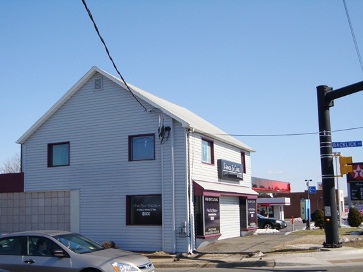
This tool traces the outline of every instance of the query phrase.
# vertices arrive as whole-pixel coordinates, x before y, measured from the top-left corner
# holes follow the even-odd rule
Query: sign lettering
[[[333,148],[341,148],[358,147],[362,147],[362,141],[349,141],[345,142],[333,142],[332,145]]]
[[[243,180],[243,171],[242,164],[229,161],[220,159],[220,160],[217,161],[218,165],[218,177],[222,179],[234,179]]]

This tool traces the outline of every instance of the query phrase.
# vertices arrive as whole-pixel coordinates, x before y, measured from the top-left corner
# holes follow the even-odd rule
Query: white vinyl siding
[[[239,202],[239,198],[237,197],[233,197],[222,196],[220,199],[220,231],[222,235],[221,235],[220,239],[223,239],[235,237],[239,237],[240,235],[240,219]]]
[[[251,187],[251,174],[250,157],[250,153],[246,151],[245,152],[246,173],[243,174],[243,180],[238,181],[222,180],[218,179],[217,159],[225,159],[237,163],[241,163],[241,150],[226,144],[219,141],[213,141],[214,157],[214,164],[208,164],[202,163],[201,151],[202,149],[202,136],[194,132],[191,137],[191,151],[192,155],[191,160],[192,178],[195,180],[199,180],[215,182],[223,182],[230,183],[247,187]]]
[[[243,181],[227,181],[218,179],[217,160],[224,159],[240,163],[242,143],[232,137],[216,136],[210,139],[213,143],[213,164],[202,163],[202,138],[209,139],[209,136],[187,131],[191,128],[200,126],[204,131],[221,132],[217,128],[183,108],[153,96],[135,87],[135,92],[146,99],[150,104],[139,98],[139,102],[126,90],[118,80],[96,69],[94,73],[89,73],[81,80],[54,106],[19,141],[22,145],[22,164],[25,180],[25,191],[46,191],[69,190],[79,192],[79,232],[101,243],[107,240],[114,240],[121,248],[136,251],[190,252],[194,244],[193,215],[193,207],[189,207],[190,201],[189,196],[193,197],[192,180],[199,180],[215,182],[227,182],[251,188],[250,152],[245,150],[246,158],[246,172]],[[162,226],[142,226],[126,225],[126,199],[128,195],[162,195]],[[129,161],[129,137],[135,135],[155,135],[155,159],[149,160]],[[70,149],[69,166],[63,167],[47,167],[47,144],[69,142]],[[158,137],[159,119],[161,113],[165,124],[170,127],[170,137],[161,144]],[[235,212],[239,204],[228,205],[221,202],[221,216],[225,215],[228,225],[232,217],[237,218]],[[102,86],[95,92],[94,79],[100,79]],[[178,232],[184,224],[188,230],[185,236]],[[225,232],[224,239],[228,233],[233,229]],[[234,145],[226,144],[223,139]],[[141,106],[140,101],[148,110]]]
[[[93,80],[91,79],[38,129],[27,141],[22,148],[26,154],[24,163],[25,181],[25,191],[80,189],[80,232],[91,237],[100,243],[106,240],[114,240],[120,247],[132,250],[162,250],[162,235],[161,226],[126,226],[126,195],[147,194],[161,194],[160,144],[156,143],[155,152],[155,160],[141,161],[128,161],[128,135],[157,133],[158,127],[158,114],[145,112],[143,108],[137,104],[129,92],[122,89],[114,83],[107,79],[103,79],[103,90],[98,92],[93,91]],[[64,167],[47,168],[47,147],[49,143],[63,142],[70,141],[70,166]]]

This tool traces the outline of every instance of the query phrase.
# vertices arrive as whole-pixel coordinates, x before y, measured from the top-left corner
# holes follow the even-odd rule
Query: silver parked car
[[[140,254],[112,248],[106,249],[99,244],[77,233],[62,231],[27,231],[0,235],[0,272],[51,272],[81,272],[85,271],[90,272],[113,272],[132,271],[153,272],[155,268],[148,258]]]

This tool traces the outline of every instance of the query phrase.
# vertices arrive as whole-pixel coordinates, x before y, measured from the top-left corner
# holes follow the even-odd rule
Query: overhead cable
[[[110,54],[109,50],[104,40],[101,35],[94,19],[93,18],[92,14],[85,1],[86,0],[82,0],[82,1],[87,12],[90,18],[93,23],[95,29],[102,43],[103,44],[107,54],[114,67],[116,71],[120,77],[122,81],[128,90],[139,104],[143,107],[145,111],[147,111],[146,107],[143,105],[133,93],[126,82],[121,74],[118,69],[113,59]]]
[[[361,67],[362,73],[363,71],[363,64],[359,49],[356,39],[352,23],[350,17],[349,12],[347,7],[346,2],[347,1],[343,0],[345,10],[346,14],[350,29],[353,40],[355,47],[358,58]]]
[[[321,132],[307,132],[303,133],[295,133],[277,134],[215,134],[218,135],[227,135],[236,137],[240,136],[247,137],[274,137],[293,136],[297,136],[312,135],[316,135],[320,133]],[[353,130],[362,129],[363,127],[355,127],[353,128],[341,129],[337,130],[333,130],[330,132],[339,132]]]

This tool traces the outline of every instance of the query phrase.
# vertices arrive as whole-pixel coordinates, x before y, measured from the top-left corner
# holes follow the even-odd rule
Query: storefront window
[[[127,196],[126,200],[127,212],[127,225],[162,225],[162,206],[161,195],[136,195],[132,196]]]
[[[219,197],[209,196],[195,196],[195,217],[196,235],[203,236],[211,235],[220,234],[220,216]]]

